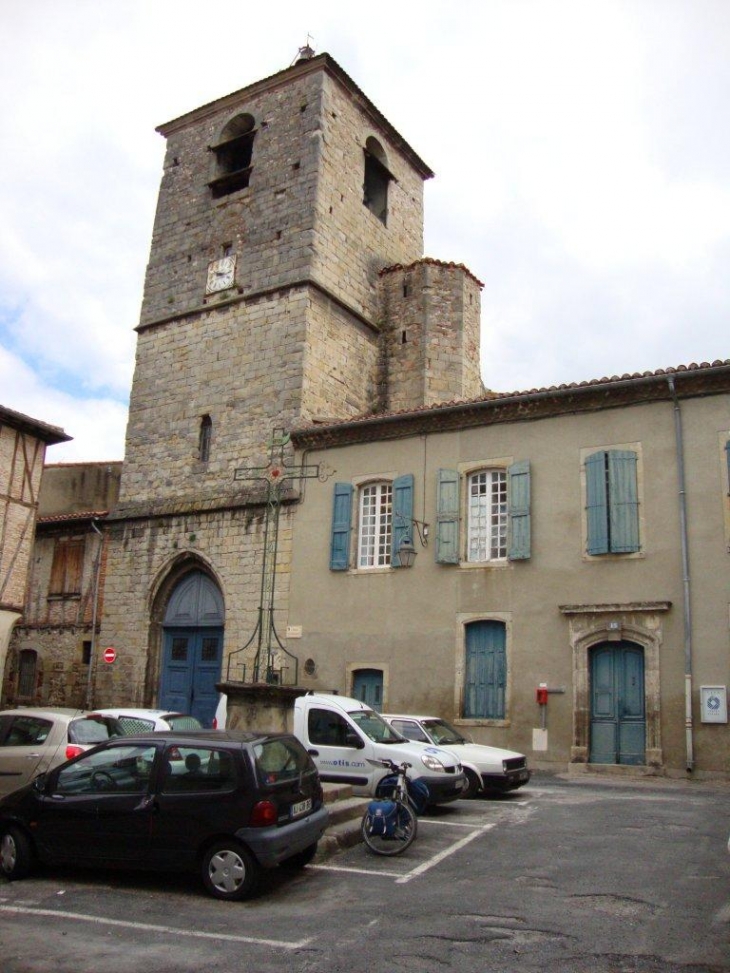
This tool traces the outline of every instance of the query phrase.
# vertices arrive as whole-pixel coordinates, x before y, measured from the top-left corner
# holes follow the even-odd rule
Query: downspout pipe
[[[673,377],[667,375],[667,381],[674,408],[675,447],[677,459],[679,498],[679,509],[683,595],[684,650],[686,771],[690,774],[694,768],[692,698],[692,633],[691,590],[689,564],[689,555],[685,477],[685,463],[681,412]]]
[[[99,537],[99,545],[95,561],[93,589],[91,645],[88,676],[87,675],[86,709],[91,709],[93,704],[93,679],[96,659],[97,623],[100,573],[104,540],[103,535],[92,518],[91,527]]]

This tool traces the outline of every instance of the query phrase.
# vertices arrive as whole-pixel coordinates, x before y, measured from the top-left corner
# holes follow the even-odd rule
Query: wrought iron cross
[[[277,675],[274,665],[274,655],[277,650],[294,659],[295,667],[293,678],[295,683],[298,677],[296,669],[297,660],[283,645],[276,631],[274,620],[274,602],[277,562],[280,505],[284,485],[301,479],[316,478],[324,483],[333,472],[318,464],[305,464],[293,465],[286,462],[284,451],[290,440],[290,435],[282,428],[274,428],[269,447],[269,461],[265,466],[236,468],[234,475],[234,480],[259,481],[266,483],[266,505],[261,576],[260,602],[256,627],[249,641],[229,657],[229,671],[232,656],[246,651],[255,641],[257,646],[251,681],[278,682],[284,679]],[[265,656],[265,668],[262,673],[262,660]]]

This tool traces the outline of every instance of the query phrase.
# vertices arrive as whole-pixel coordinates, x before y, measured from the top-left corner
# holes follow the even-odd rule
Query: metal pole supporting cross
[[[250,682],[264,681],[271,682],[284,681],[274,666],[274,654],[277,649],[291,657],[277,634],[274,621],[274,604],[277,564],[280,506],[285,485],[308,478],[316,478],[323,482],[332,474],[319,464],[305,464],[293,465],[286,462],[284,451],[291,438],[282,428],[275,428],[269,446],[269,462],[263,467],[240,467],[235,470],[234,479],[253,482],[258,481],[266,483],[266,503],[261,574],[260,600],[256,627],[249,641],[240,649],[229,656],[229,674],[232,657],[245,651],[255,642],[257,647]],[[265,668],[262,674],[262,662],[265,657]],[[297,671],[293,675],[293,682],[297,681]],[[296,669],[297,659],[293,657]]]

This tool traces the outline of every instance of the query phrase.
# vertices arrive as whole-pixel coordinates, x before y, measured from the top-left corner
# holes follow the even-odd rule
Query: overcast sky
[[[465,264],[485,285],[482,298],[482,377],[489,388],[506,392],[730,357],[727,320],[730,307],[730,0],[391,0],[389,4],[351,5],[340,0],[258,3],[235,0],[0,0],[0,120],[3,148],[0,164],[0,404],[64,428],[75,440],[48,450],[49,462],[122,459],[138,317],[164,149],[155,126],[289,66],[310,34],[316,53],[330,53],[437,174],[426,186],[425,255]]]

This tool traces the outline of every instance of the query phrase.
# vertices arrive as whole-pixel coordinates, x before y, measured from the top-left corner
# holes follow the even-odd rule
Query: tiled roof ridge
[[[400,263],[387,266],[379,271],[379,276],[398,271],[406,271],[424,264],[448,268],[461,270],[474,280],[482,290],[485,286],[465,264],[452,261],[445,261],[435,258],[427,257],[423,257],[411,263],[406,265]]]
[[[92,519],[105,519],[108,515],[109,509],[102,510],[82,511],[63,514],[51,514],[39,515],[36,522],[40,524],[45,523],[61,522]]]
[[[314,423],[293,431],[302,433],[311,432],[326,427],[333,427],[378,421],[386,419],[437,412],[441,409],[466,408],[486,402],[548,394],[552,392],[563,392],[649,379],[691,372],[699,372],[720,367],[730,367],[730,359],[718,360],[711,362],[694,363],[658,369],[654,371],[634,372],[571,383],[565,383],[519,391],[497,392],[488,389],[486,395],[475,398],[452,400],[392,412],[372,413],[329,421],[325,424]]]
[[[104,466],[119,465],[123,465],[123,460],[117,459],[113,460],[98,460],[53,462],[44,464],[44,469],[53,468]]]

